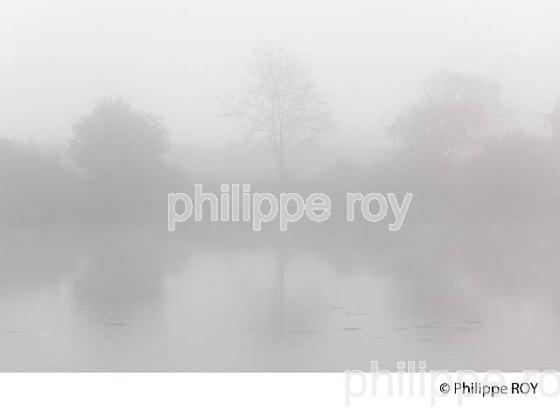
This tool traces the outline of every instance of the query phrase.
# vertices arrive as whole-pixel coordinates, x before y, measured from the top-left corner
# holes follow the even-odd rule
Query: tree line
[[[425,195],[425,203],[438,203],[433,219],[449,213],[459,217],[464,201],[482,201],[484,213],[505,215],[531,208],[537,215],[558,202],[560,171],[560,100],[543,118],[549,130],[549,135],[535,135],[521,130],[504,133],[496,125],[503,109],[500,86],[489,79],[444,70],[427,79],[418,98],[402,110],[387,127],[387,136],[395,143],[384,159],[372,161],[369,167],[357,167],[350,163],[336,162],[317,179],[306,184],[328,191],[345,190],[347,185],[368,183],[394,191],[409,191]],[[32,144],[0,139],[0,225],[5,226],[43,226],[71,223],[78,218],[83,221],[151,221],[164,216],[166,193],[184,189],[184,184],[194,183],[183,170],[170,166],[164,158],[172,148],[168,131],[158,117],[135,109],[131,103],[119,98],[107,98],[97,103],[93,111],[73,124],[73,136],[67,146],[72,165],[65,164],[60,155],[44,153]],[[321,143],[321,137],[333,131],[332,117],[325,98],[321,95],[309,69],[296,54],[276,46],[255,51],[241,89],[223,103],[223,111],[241,122],[244,132],[240,138],[247,146],[261,151],[276,167],[278,181],[298,181],[290,168],[290,159],[294,152],[308,150]]]

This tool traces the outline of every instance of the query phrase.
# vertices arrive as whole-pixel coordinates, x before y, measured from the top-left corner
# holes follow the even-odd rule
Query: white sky
[[[560,1],[548,1],[394,1],[351,0],[243,1],[34,0],[0,0],[0,136],[29,139],[41,142],[62,142],[71,136],[71,123],[90,110],[95,102],[103,96],[119,95],[129,97],[137,108],[159,115],[178,141],[214,144],[232,137],[232,129],[219,115],[218,96],[235,88],[245,60],[253,48],[272,42],[298,51],[310,65],[322,90],[329,97],[337,126],[337,136],[341,141],[364,140],[370,145],[383,144],[383,129],[403,105],[414,100],[421,79],[437,69],[455,69],[466,73],[487,75],[501,83],[515,118],[524,126],[539,127],[542,120],[536,112],[548,110],[560,91]]]

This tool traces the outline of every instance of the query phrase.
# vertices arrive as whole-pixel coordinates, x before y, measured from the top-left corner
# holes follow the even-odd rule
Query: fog
[[[427,360],[429,369],[510,370],[559,368],[556,347],[560,341],[558,261],[560,185],[560,63],[558,5],[553,1],[283,1],[55,1],[15,1],[0,7],[0,245],[0,371],[336,371],[368,368],[372,359],[392,370],[399,360]],[[273,223],[254,233],[249,222],[184,222],[173,232],[167,231],[168,193],[192,193],[195,184],[204,184],[205,191],[219,193],[221,184],[251,184],[252,192],[324,192],[332,199],[333,215],[325,224],[302,220],[281,233]],[[347,192],[414,194],[406,219],[397,233],[367,221],[344,222]]]
[[[217,101],[221,95],[236,87],[246,59],[253,49],[272,42],[300,53],[315,73],[317,81],[332,104],[338,128],[333,144],[348,146],[348,141],[358,140],[374,149],[387,144],[382,131],[398,110],[419,92],[420,81],[436,70],[446,69],[487,76],[501,82],[514,122],[539,130],[543,124],[538,114],[549,109],[560,90],[556,82],[560,62],[556,41],[560,33],[556,18],[557,4],[553,1],[539,1],[530,5],[522,1],[463,2],[431,1],[288,1],[284,2],[240,1],[233,3],[226,1],[191,2],[179,1],[76,1],[38,1],[9,2],[2,7],[0,46],[4,62],[0,67],[0,109],[3,114],[0,135],[49,143],[61,143],[71,136],[70,124],[88,111],[101,97],[119,95],[130,98],[138,108],[161,116],[176,141],[183,143],[210,144],[220,143],[236,136],[222,119]]]

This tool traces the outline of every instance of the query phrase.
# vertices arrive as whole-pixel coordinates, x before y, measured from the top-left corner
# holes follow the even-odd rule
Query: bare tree
[[[388,130],[389,135],[393,137],[405,148],[428,157],[436,159],[447,159],[470,148],[480,139],[482,132],[486,131],[493,117],[498,112],[500,91],[499,86],[483,78],[444,71],[428,79],[424,84],[424,97],[421,102],[409,106],[396,119]]]
[[[283,176],[286,172],[286,158],[294,150],[309,147],[323,133],[329,128],[329,114],[317,91],[307,68],[296,55],[278,47],[267,47],[262,49],[256,50],[248,68],[248,75],[238,96],[230,101],[228,112],[244,122],[246,141],[264,147],[272,153],[279,175]]]

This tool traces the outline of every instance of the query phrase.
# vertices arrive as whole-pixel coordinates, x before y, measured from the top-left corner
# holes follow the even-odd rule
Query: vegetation
[[[306,182],[291,180],[296,189],[340,193],[356,188],[384,190],[388,192],[414,192],[422,197],[414,203],[425,223],[447,223],[451,220],[464,221],[467,209],[473,201],[481,201],[483,212],[476,217],[510,217],[530,212],[537,219],[554,208],[559,199],[560,164],[558,157],[560,142],[560,102],[556,104],[546,118],[551,131],[551,137],[534,135],[521,131],[509,131],[501,136],[493,125],[501,114],[500,87],[487,79],[442,71],[425,81],[421,98],[404,108],[387,129],[395,144],[389,155],[371,164],[368,170],[335,164],[316,178],[307,178]],[[90,114],[78,120],[74,125],[67,158],[42,151],[31,144],[0,139],[0,185],[3,195],[0,205],[0,222],[2,226],[24,224],[41,227],[54,224],[81,222],[98,223],[165,223],[166,200],[169,192],[184,191],[187,180],[184,172],[167,164],[166,156],[170,148],[168,131],[155,116],[135,110],[127,101],[112,98],[100,101]],[[329,128],[329,114],[323,103],[307,69],[296,56],[281,48],[265,48],[255,53],[244,88],[230,105],[231,112],[246,125],[246,140],[270,151],[279,176],[274,180],[256,181],[265,189],[273,191],[288,172],[288,157],[292,151],[320,143],[320,138]]]
[[[324,133],[329,129],[329,113],[312,80],[308,69],[297,56],[282,48],[273,47],[256,50],[249,67],[248,77],[245,81],[245,86],[240,92],[238,96],[230,101],[228,112],[243,121],[245,126],[245,138],[248,143],[262,147],[272,153],[279,175],[284,176],[287,170],[287,161],[289,154],[296,150],[310,147]]]

